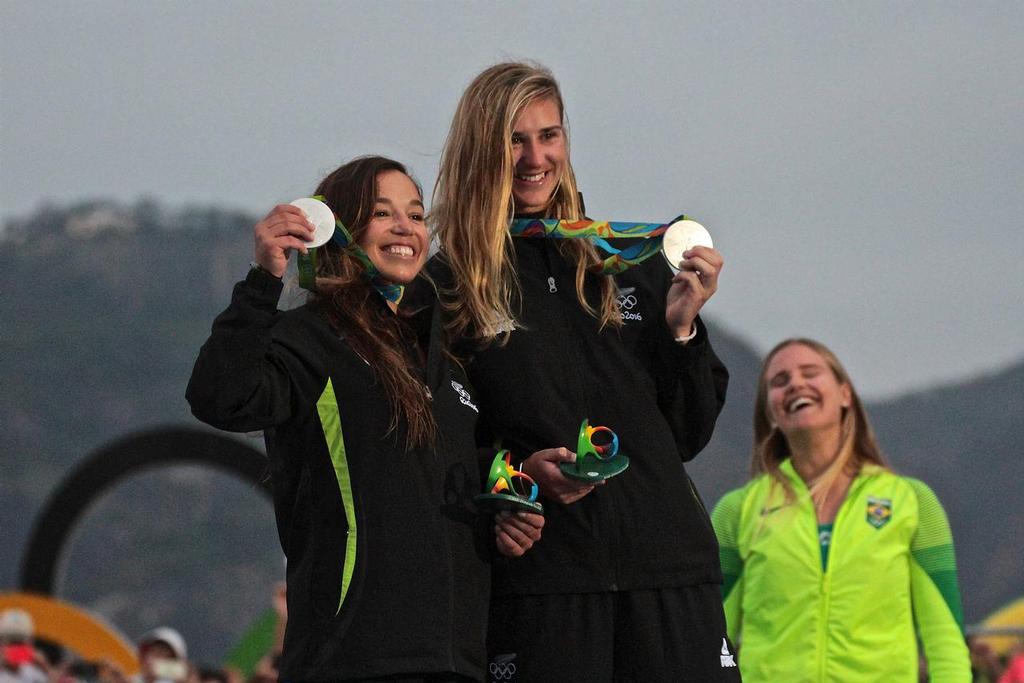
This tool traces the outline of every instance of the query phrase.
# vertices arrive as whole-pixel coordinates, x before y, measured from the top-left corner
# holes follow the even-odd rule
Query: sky
[[[463,89],[478,72],[497,61],[526,58],[549,66],[561,83],[568,115],[573,164],[592,219],[664,222],[683,212],[707,226],[726,261],[719,287],[704,313],[763,352],[789,335],[814,336],[837,351],[862,394],[875,400],[997,370],[1024,356],[1024,39],[1024,2],[958,2],[387,2],[78,0],[73,2],[3,0],[0,11],[0,218],[11,219],[49,204],[101,197],[132,202],[146,195],[172,207],[212,203],[261,216],[275,204],[308,194],[322,176],[348,158],[369,152],[393,156],[409,164],[430,195],[453,109]]]

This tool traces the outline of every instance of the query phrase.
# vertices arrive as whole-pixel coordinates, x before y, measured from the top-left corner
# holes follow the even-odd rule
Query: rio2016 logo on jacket
[[[620,288],[617,294],[617,299],[621,317],[624,322],[631,320],[642,321],[643,319],[642,314],[638,311],[632,311],[638,305],[638,300],[635,294],[635,287]]]

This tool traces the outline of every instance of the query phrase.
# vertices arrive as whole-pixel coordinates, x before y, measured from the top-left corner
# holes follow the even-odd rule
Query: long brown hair
[[[482,72],[467,87],[458,104],[444,148],[435,189],[430,221],[444,257],[454,274],[453,291],[444,292],[445,305],[451,314],[448,330],[457,339],[468,338],[489,342],[500,336],[504,341],[516,320],[512,300],[520,291],[508,227],[514,214],[512,130],[516,118],[532,102],[548,99],[557,104],[566,138],[567,159],[557,186],[545,211],[545,216],[576,221],[583,217],[574,173],[568,158],[568,132],[561,91],[551,72],[540,65],[513,62],[496,64]],[[601,276],[601,300],[596,310],[586,299],[583,288],[588,267],[600,261],[596,249],[588,240],[566,240],[558,246],[567,257],[576,262],[576,292],[580,305],[606,325],[622,325],[611,276]]]
[[[812,498],[817,502],[822,502],[833,483],[844,471],[854,476],[865,463],[873,463],[889,470],[889,465],[879,448],[865,410],[848,374],[834,353],[822,343],[806,338],[791,338],[778,343],[765,357],[758,380],[754,411],[754,446],[750,465],[752,477],[766,472],[784,488],[787,499],[793,500],[794,492],[789,482],[779,469],[779,465],[791,455],[784,435],[773,423],[769,414],[767,368],[775,355],[788,346],[798,344],[810,348],[822,357],[838,382],[849,387],[851,396],[849,408],[844,409],[841,419],[840,444],[835,458],[817,480],[809,483]]]
[[[410,369],[419,365],[417,336],[403,313],[392,311],[366,278],[362,264],[347,251],[330,242],[318,250],[316,290],[311,296],[311,303],[370,366],[392,404],[390,430],[396,429],[401,419],[407,424],[406,446],[410,448],[432,442],[437,432],[426,387]],[[405,166],[398,162],[381,156],[364,156],[352,160],[336,169],[320,182],[315,194],[320,195],[357,242],[365,231],[372,215],[378,194],[378,176],[389,171],[397,171],[409,176]],[[423,190],[413,181],[421,195]]]

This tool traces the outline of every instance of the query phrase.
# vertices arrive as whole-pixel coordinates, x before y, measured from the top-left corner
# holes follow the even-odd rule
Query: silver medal
[[[335,228],[335,218],[331,209],[323,202],[313,198],[306,197],[294,200],[290,204],[299,208],[304,212],[308,220],[314,225],[315,231],[312,239],[307,243],[307,247],[312,248],[318,247],[328,242],[332,238]]]
[[[683,260],[683,253],[696,246],[705,246],[713,249],[713,241],[708,231],[700,224],[692,220],[686,219],[672,223],[664,234],[662,244],[662,252],[668,263],[674,272],[679,272],[678,264]]]

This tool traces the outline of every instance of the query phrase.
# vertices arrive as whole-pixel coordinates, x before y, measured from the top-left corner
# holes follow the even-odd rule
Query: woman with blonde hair
[[[606,272],[592,242],[576,239],[536,239],[509,233],[512,218],[583,219],[583,207],[570,160],[563,98],[551,72],[532,63],[501,63],[485,70],[469,84],[458,105],[443,153],[431,216],[441,250],[431,267],[450,318],[448,325],[480,400],[483,443],[498,442],[522,459],[522,469],[539,484],[546,514],[543,540],[522,557],[497,560],[488,641],[492,675],[515,673],[517,681],[736,680],[719,597],[720,569],[711,524],[684,466],[707,444],[724,399],[728,373],[715,355],[698,312],[715,291],[723,259],[716,250],[700,246],[686,253],[676,276],[659,257],[619,273]],[[564,477],[558,464],[571,461],[583,419],[614,430],[631,464],[623,474],[600,485]],[[539,452],[552,442],[570,447]]]
[[[759,379],[754,414],[755,445],[751,464],[753,480],[723,497],[712,516],[721,546],[724,600],[730,636],[738,640],[740,668],[745,681],[915,681],[918,673],[918,639],[922,643],[933,683],[971,680],[951,534],[946,516],[936,496],[924,482],[894,474],[878,448],[865,411],[849,377],[834,354],[820,342],[799,338],[783,341],[767,354]]]

